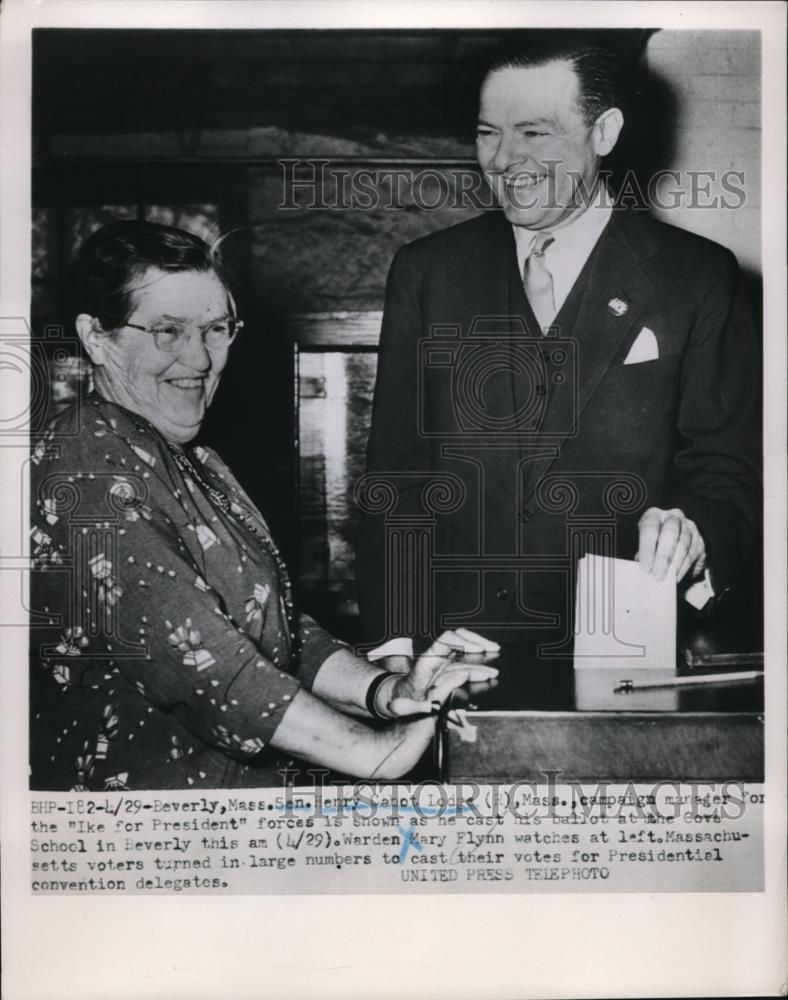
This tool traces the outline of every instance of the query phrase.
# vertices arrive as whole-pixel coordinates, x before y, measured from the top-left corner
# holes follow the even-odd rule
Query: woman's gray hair
[[[96,317],[105,331],[121,327],[131,316],[134,306],[132,295],[135,282],[151,267],[167,272],[195,271],[215,273],[228,289],[228,295],[232,301],[221,260],[221,237],[211,246],[199,237],[182,229],[144,221],[124,220],[111,223],[96,231],[84,241],[72,263],[68,277],[69,308],[73,317],[83,313]]]

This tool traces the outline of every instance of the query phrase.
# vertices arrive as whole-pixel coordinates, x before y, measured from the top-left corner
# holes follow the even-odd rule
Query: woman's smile
[[[199,377],[180,377],[163,380],[168,384],[180,390],[195,390],[200,393],[204,388],[205,376]]]
[[[142,416],[173,443],[184,444],[196,437],[227,361],[229,342],[220,347],[207,345],[202,331],[215,322],[223,320],[231,309],[227,290],[216,273],[209,271],[164,272],[156,268],[148,268],[132,291],[133,310],[127,321],[116,330],[103,333],[95,342],[96,352],[94,357],[96,389],[106,398]],[[173,316],[185,333],[174,348],[162,349],[156,333],[166,325],[173,325]]]

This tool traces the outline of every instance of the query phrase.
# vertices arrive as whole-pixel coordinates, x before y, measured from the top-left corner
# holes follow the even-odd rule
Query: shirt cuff
[[[687,588],[684,594],[684,599],[697,610],[702,610],[715,595],[715,592],[712,586],[709,570],[706,568],[703,578],[697,581]]]
[[[413,656],[413,644],[412,639],[404,637],[399,637],[390,640],[367,653],[367,658],[370,662],[374,662],[385,657],[397,655],[411,657]]]

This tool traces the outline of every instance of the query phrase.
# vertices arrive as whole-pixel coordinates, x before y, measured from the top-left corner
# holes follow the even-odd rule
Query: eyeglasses
[[[220,350],[229,346],[244,325],[243,321],[234,317],[226,317],[198,327],[172,321],[160,323],[148,328],[128,321],[123,326],[139,330],[153,335],[157,349],[167,353],[176,353],[186,344],[191,330],[195,329],[199,331],[204,345],[208,350]]]

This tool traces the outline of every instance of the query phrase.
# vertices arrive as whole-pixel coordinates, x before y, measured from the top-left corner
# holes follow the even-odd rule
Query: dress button
[[[497,598],[502,600],[507,598],[509,596],[509,592],[507,588],[502,587],[497,590],[496,594]]]
[[[533,516],[533,511],[528,508],[529,507],[524,507],[522,511],[522,521],[527,522],[531,520]]]

